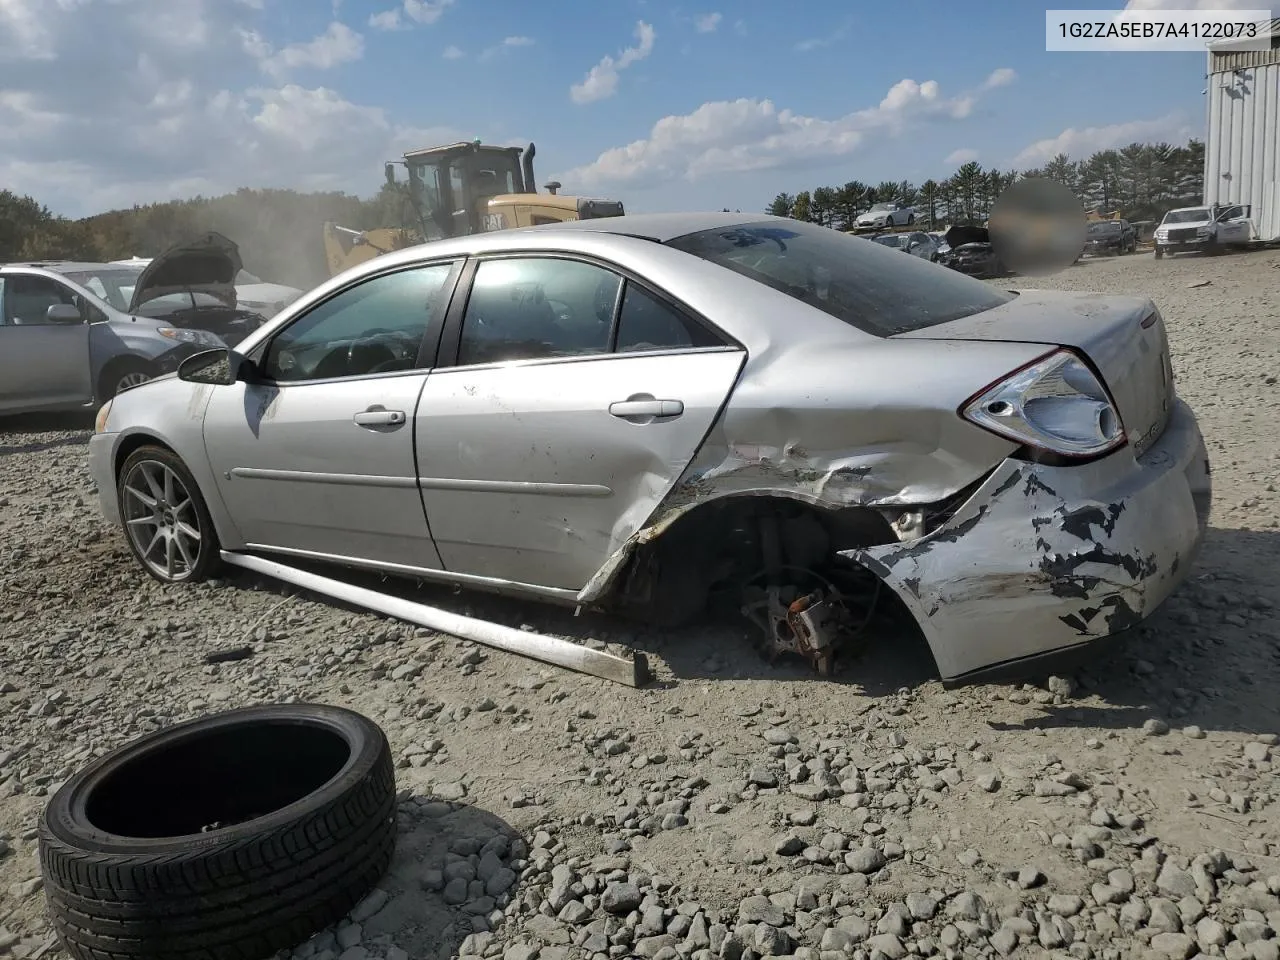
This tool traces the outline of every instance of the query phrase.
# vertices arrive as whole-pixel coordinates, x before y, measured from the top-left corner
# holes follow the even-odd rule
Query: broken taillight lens
[[[1024,445],[1065,457],[1092,459],[1126,444],[1125,432],[1119,414],[1105,388],[1086,363],[1071,350],[1061,349],[1036,360],[971,398],[959,411],[964,418],[992,432]]]

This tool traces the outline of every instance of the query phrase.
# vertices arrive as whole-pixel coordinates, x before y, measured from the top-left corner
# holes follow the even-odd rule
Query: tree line
[[[268,280],[307,288],[327,278],[321,227],[326,220],[359,230],[405,224],[404,197],[394,187],[385,186],[369,200],[341,192],[301,192],[283,189],[241,189],[229,194],[132,206],[74,220],[58,216],[34,198],[0,189],[0,262],[43,259],[117,260],[134,256],[153,257],[170,246],[211,230],[223,233],[239,244],[246,269]],[[1193,139],[1186,146],[1136,143],[1076,161],[1061,153],[1040,169],[1021,172],[982,168],[977,162],[965,163],[951,177],[919,184],[887,181],[873,185],[852,180],[841,186],[824,186],[794,194],[780,193],[767,208],[768,212],[842,229],[851,229],[858,215],[880,200],[899,200],[915,205],[924,224],[982,222],[996,197],[1018,177],[1043,176],[1066,183],[1091,209],[1120,210],[1131,220],[1158,219],[1166,209],[1202,202],[1204,144]]]
[[[812,222],[842,230],[853,230],[857,217],[877,202],[899,201],[915,207],[920,226],[984,223],[997,197],[1019,178],[1040,177],[1065,183],[1088,209],[1109,212],[1119,209],[1129,221],[1159,220],[1167,210],[1203,202],[1204,143],[1193,138],[1184,147],[1163,143],[1133,143],[1125,147],[1097,152],[1087,159],[1075,160],[1061,152],[1040,168],[1022,171],[986,169],[976,162],[964,163],[947,179],[926,181],[918,186],[908,181],[869,183],[852,180],[840,186],[823,186],[794,193],[779,193],[766,208],[767,213]]]

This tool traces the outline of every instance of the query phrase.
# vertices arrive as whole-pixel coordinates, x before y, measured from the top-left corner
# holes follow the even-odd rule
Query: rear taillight
[[[1070,458],[1094,458],[1126,444],[1125,432],[1119,414],[1102,384],[1089,367],[1073,351],[1062,349],[1047,355],[1018,370],[970,399],[959,411],[964,418],[987,430],[1029,447]]]

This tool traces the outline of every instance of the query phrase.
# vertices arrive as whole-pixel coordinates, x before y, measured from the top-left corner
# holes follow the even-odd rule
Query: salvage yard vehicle
[[[197,582],[246,557],[327,564],[470,586],[678,624],[698,619],[717,596],[758,622],[770,653],[798,652],[826,670],[833,652],[885,603],[911,614],[948,683],[1024,669],[1136,628],[1188,576],[1203,538],[1210,496],[1207,454],[1195,416],[1175,392],[1164,320],[1150,299],[1032,291],[1012,292],[818,225],[753,214],[695,213],[629,216],[468,236],[405,249],[359,266],[307,294],[236,347],[189,358],[176,375],[126,392],[100,410],[88,455],[103,509],[146,572],[163,583]]]
[[[182,360],[207,348],[233,345],[266,320],[261,314],[239,308],[231,279],[240,268],[238,249],[231,241],[214,233],[176,246],[143,268],[114,264],[44,261],[0,265],[0,413],[92,409],[123,391],[162,374],[175,371]]]
[[[1165,255],[1186,252],[1199,252],[1209,255],[1221,253],[1227,247],[1246,247],[1255,236],[1248,206],[1233,205],[1180,208],[1167,212],[1155,230],[1154,238],[1155,244],[1154,255],[1157,260]]]
[[[856,218],[855,223],[855,229],[862,230],[887,228],[900,225],[912,225],[915,221],[914,209],[904,203],[897,201],[888,201],[874,204],[870,209]]]
[[[238,307],[243,310],[252,311],[270,317],[303,294],[302,289],[282,284],[267,282],[241,268],[236,274],[234,283],[236,292]],[[129,259],[112,261],[112,264],[132,266],[140,270],[151,264],[151,258],[134,257]]]
[[[1137,243],[1137,232],[1129,222],[1124,220],[1096,220],[1087,224],[1084,253],[1092,256],[1105,255],[1119,255],[1136,252]]]
[[[996,252],[987,227],[957,225],[948,229],[944,235],[945,251],[939,254],[937,262],[948,268],[974,277],[991,278],[1004,275],[1007,271]]]
[[[931,235],[923,232],[912,232],[910,233],[895,233],[878,235],[872,238],[877,243],[926,260],[936,261],[939,255],[938,244]]]

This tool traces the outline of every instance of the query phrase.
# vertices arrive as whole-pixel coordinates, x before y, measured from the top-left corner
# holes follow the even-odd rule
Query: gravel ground
[[[1086,262],[1031,286],[1152,294],[1163,309],[1172,335],[1179,389],[1198,412],[1214,458],[1215,509],[1210,536],[1193,578],[1134,643],[1087,671],[1034,688],[990,685],[944,692],[915,647],[871,641],[830,680],[792,664],[764,665],[740,630],[674,636],[636,635],[613,623],[578,621],[594,642],[632,641],[648,652],[660,682],[637,692],[322,602],[246,575],[187,589],[162,588],[143,575],[99,516],[85,464],[86,425],[70,421],[7,421],[0,431],[0,955],[61,957],[43,918],[34,824],[51,790],[89,759],[159,726],[236,705],[293,698],[349,705],[382,722],[399,759],[401,842],[390,874],[352,917],[294,952],[314,960],[478,956],[514,958],[677,957],[1195,957],[1275,960],[1280,954],[1280,792],[1273,755],[1280,729],[1276,479],[1280,471],[1280,345],[1273,297],[1280,284],[1280,251],[1156,262],[1148,255]],[[562,613],[435,591],[437,602],[541,629],[570,627]],[[211,666],[201,660],[212,648],[252,644],[251,659]]]

